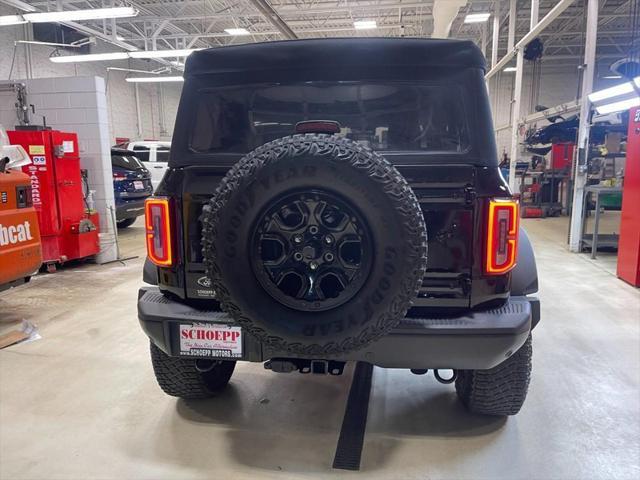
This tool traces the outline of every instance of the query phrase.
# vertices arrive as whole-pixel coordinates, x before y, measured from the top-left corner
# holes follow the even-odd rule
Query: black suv
[[[153,192],[150,173],[134,153],[114,146],[111,150],[111,158],[116,209],[117,228],[127,228],[135,223],[136,218],[144,214],[144,202]]]
[[[421,374],[432,368],[440,381],[454,381],[459,398],[473,412],[500,415],[517,414],[525,398],[531,371],[531,331],[539,319],[539,300],[528,295],[537,292],[537,276],[532,248],[518,221],[518,206],[499,171],[491,116],[484,79],[485,61],[477,47],[469,41],[408,39],[320,39],[231,46],[194,52],[187,61],[184,86],[173,137],[169,168],[153,199],[146,204],[148,258],[143,279],[154,286],[140,289],[138,307],[140,323],[151,340],[151,358],[158,383],[167,394],[187,398],[211,396],[228,383],[236,361],[262,362],[271,371],[341,374],[346,361],[360,361],[386,368],[405,368]],[[453,369],[454,378],[442,379],[437,369]]]

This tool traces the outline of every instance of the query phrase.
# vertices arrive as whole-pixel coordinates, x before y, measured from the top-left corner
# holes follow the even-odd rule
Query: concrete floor
[[[140,255],[138,259],[104,266],[82,265],[34,278],[32,284],[0,294],[0,325],[5,331],[23,318],[38,324],[43,339],[0,350],[0,479],[156,479],[221,478],[225,479],[286,478],[442,478],[461,479],[640,478],[640,292],[617,279],[611,270],[612,259],[590,260],[587,255],[571,255],[564,248],[567,218],[524,221],[536,248],[541,281],[542,321],[534,336],[534,371],[528,400],[520,414],[507,420],[470,415],[457,403],[453,387],[438,384],[431,375],[419,378],[405,371],[375,370],[361,473],[333,471],[331,465],[352,373],[339,377],[280,375],[264,371],[260,364],[240,364],[226,393],[211,401],[186,402],[166,396],[156,386],[149,361],[147,340],[137,325],[135,305],[144,252],[141,221],[121,235],[123,256]]]

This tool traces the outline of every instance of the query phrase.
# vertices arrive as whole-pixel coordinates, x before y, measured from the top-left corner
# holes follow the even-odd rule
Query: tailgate
[[[473,259],[475,195],[474,186],[476,168],[470,165],[428,165],[428,166],[397,167],[411,185],[422,207],[428,231],[428,266],[419,295],[414,303],[415,307],[469,308],[470,304]],[[182,202],[185,279],[185,293],[188,298],[211,298],[213,293],[205,274],[202,255],[200,217],[203,205],[211,198],[217,185],[226,172],[226,168],[216,167],[196,167],[184,169]]]

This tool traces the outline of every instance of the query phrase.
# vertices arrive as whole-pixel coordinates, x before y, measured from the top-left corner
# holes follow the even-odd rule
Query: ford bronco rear
[[[154,197],[146,202],[147,259],[143,280],[152,285],[141,288],[137,307],[141,324],[151,341],[151,356],[157,380],[167,394],[188,398],[212,396],[227,384],[237,361],[262,362],[271,371],[340,374],[348,361],[362,361],[386,368],[407,368],[417,373],[453,369],[457,394],[470,411],[500,415],[517,414],[525,398],[531,372],[531,331],[539,319],[535,260],[526,234],[519,228],[518,207],[499,172],[492,123],[484,80],[484,58],[473,44],[465,41],[402,39],[326,39],[244,45],[200,51],[189,56],[173,140],[169,168]]]

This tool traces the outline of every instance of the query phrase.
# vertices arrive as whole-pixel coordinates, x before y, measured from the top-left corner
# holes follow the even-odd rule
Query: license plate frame
[[[139,190],[143,190],[145,189],[143,181],[133,181],[134,189]]]
[[[241,327],[227,324],[205,323],[180,323],[178,326],[178,350],[180,356],[215,358],[225,358],[238,359],[243,357],[243,333]]]

